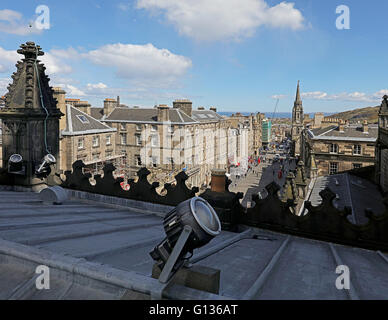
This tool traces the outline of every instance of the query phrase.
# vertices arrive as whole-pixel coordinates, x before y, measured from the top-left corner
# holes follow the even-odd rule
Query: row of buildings
[[[116,174],[126,179],[135,178],[138,170],[142,167],[147,167],[151,172],[150,181],[173,182],[175,174],[184,169],[189,177],[188,184],[201,187],[209,186],[212,168],[227,169],[237,164],[247,167],[248,159],[257,155],[262,143],[262,122],[264,115],[260,114],[245,116],[238,114],[228,117],[221,116],[214,107],[207,109],[200,107],[194,110],[191,101],[183,99],[174,101],[171,108],[167,105],[160,105],[149,108],[129,107],[120,103],[120,99],[105,99],[103,108],[92,107],[88,102],[67,98],[65,91],[58,87],[53,89],[54,98],[58,101],[57,106],[64,115],[60,120],[60,171],[71,170],[72,164],[77,160],[82,160],[86,165],[85,171],[100,172],[106,162],[113,162],[117,168]]]

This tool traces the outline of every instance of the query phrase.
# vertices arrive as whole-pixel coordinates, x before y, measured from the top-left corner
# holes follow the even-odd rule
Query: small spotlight
[[[159,281],[163,283],[167,283],[192,255],[194,249],[202,247],[208,243],[221,232],[221,224],[216,213],[207,201],[199,197],[195,197],[181,203],[174,209],[167,214],[163,223],[166,234],[166,238],[149,253],[156,262],[161,271]],[[190,256],[186,257],[188,253]]]
[[[25,167],[23,164],[23,159],[21,155],[19,154],[14,154],[10,156],[8,163],[8,172],[12,174],[23,175],[25,175]]]
[[[49,171],[49,168],[51,164],[55,164],[56,163],[56,159],[53,155],[49,154],[47,154],[43,159],[41,164],[37,170],[36,169],[36,174],[40,174],[45,173]]]

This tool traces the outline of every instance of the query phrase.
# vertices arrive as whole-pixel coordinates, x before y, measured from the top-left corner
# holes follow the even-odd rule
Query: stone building
[[[301,159],[307,164],[311,163],[310,156],[314,155],[319,176],[335,174],[345,171],[374,165],[376,144],[378,132],[378,128],[373,125],[368,125],[366,120],[362,125],[356,124],[346,124],[342,120],[339,125],[326,128],[310,129],[305,129],[301,136]]]
[[[381,187],[385,194],[388,190],[388,95],[384,95],[382,103],[379,112],[379,121],[378,138],[376,152],[376,181]]]
[[[304,117],[303,106],[300,94],[300,84],[298,80],[298,82],[296,96],[293,109],[292,112],[292,127],[291,131],[292,147],[291,153],[295,156],[299,156],[301,152],[301,142],[300,140],[301,134],[304,128]]]
[[[233,116],[226,117],[226,119],[229,123],[231,128],[240,129],[244,128],[248,130],[248,136],[249,134],[248,143],[248,152],[249,156],[256,156],[259,154],[259,150],[262,146],[262,122],[265,117],[265,115],[261,113],[253,114],[253,113],[248,116],[242,114],[238,112],[238,113],[231,115]]]
[[[116,129],[110,127],[94,118],[90,114],[91,105],[88,102],[77,99],[65,99],[65,92],[60,87],[53,88],[54,96],[58,102],[58,107],[65,116],[60,119],[60,150],[61,158],[59,166],[61,171],[71,170],[74,162],[78,160],[82,160],[86,166],[85,171],[95,171],[100,172],[102,167],[107,161],[119,164],[122,156],[116,153]]]
[[[146,166],[152,172],[151,179],[166,182],[172,182],[176,173],[183,169],[189,177],[188,184],[203,187],[210,183],[212,168],[228,169],[229,159],[237,159],[243,154],[247,157],[248,150],[244,151],[243,134],[230,126],[229,122],[217,113],[215,107],[208,110],[201,108],[197,110],[192,110],[192,102],[188,100],[174,100],[172,109],[166,105],[160,105],[153,108],[132,108],[122,105],[118,106],[117,100],[107,98],[104,102],[102,122],[117,130],[116,148],[118,153],[125,155],[125,166],[129,178],[134,178],[140,167]]]

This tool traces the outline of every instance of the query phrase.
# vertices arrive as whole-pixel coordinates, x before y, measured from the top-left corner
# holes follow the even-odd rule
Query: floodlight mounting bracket
[[[172,279],[175,274],[177,270],[174,270],[174,267],[180,256],[183,249],[186,244],[186,243],[189,238],[192,231],[193,230],[191,226],[186,225],[183,230],[178,239],[161,273],[159,277],[159,282],[166,284],[167,283]]]

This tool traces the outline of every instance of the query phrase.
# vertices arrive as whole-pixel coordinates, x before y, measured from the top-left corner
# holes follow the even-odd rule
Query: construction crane
[[[279,102],[279,97],[276,102],[275,108],[272,116],[272,118],[273,120],[275,115]]]

